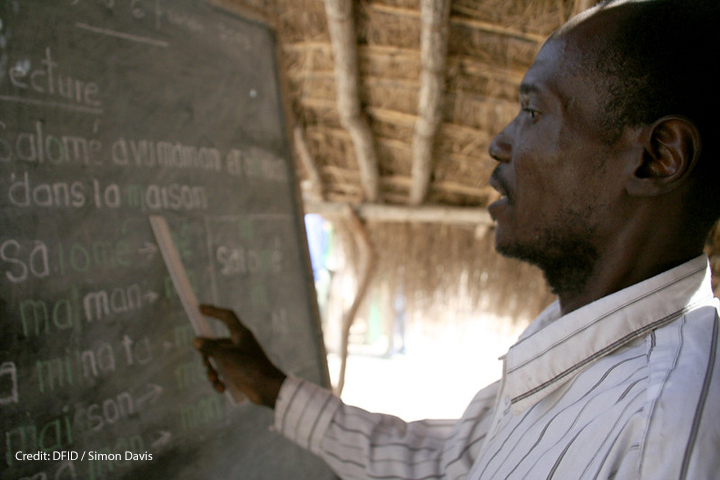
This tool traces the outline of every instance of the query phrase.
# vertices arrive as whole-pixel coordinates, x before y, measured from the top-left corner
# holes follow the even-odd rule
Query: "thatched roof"
[[[307,144],[307,153],[318,175],[305,166],[298,168],[309,192],[320,190],[326,201],[358,203],[365,201],[401,205],[412,204],[485,207],[495,193],[486,185],[494,164],[486,152],[491,138],[517,113],[517,86],[545,37],[581,8],[577,0],[377,0],[365,1],[337,0],[235,0],[259,11],[276,23],[283,56],[281,70],[285,75],[294,120]],[[377,173],[377,196],[363,186],[364,159],[358,159],[357,134],[343,109],[369,126],[371,166]],[[428,141],[427,192],[411,200],[411,189],[421,181],[414,177],[413,159],[422,155],[422,136]],[[354,33],[344,46],[353,49],[349,58],[343,57],[330,28],[338,22],[341,32]],[[338,64],[350,64],[355,88],[346,86],[338,72]],[[349,90],[356,95],[357,107],[338,101],[338,94]],[[436,112],[419,109],[420,102],[430,103]]]
[[[517,90],[524,71],[531,63],[543,39],[569,17],[574,7],[572,1],[491,1],[457,0],[450,3],[447,53],[443,75],[445,86],[439,101],[441,119],[434,144],[428,194],[423,203],[459,206],[485,206],[494,195],[487,182],[494,165],[487,153],[488,141],[515,115]],[[370,127],[377,155],[380,184],[379,202],[393,204],[408,204],[412,184],[413,138],[418,118],[418,104],[422,73],[421,48],[422,19],[420,0],[387,0],[367,2],[353,2],[356,33],[360,105]],[[320,0],[277,0],[280,34],[294,116],[305,131],[310,153],[319,171],[324,198],[334,202],[360,202],[365,198],[353,138],[343,126],[338,109],[336,76],[324,2]],[[303,178],[310,177],[303,168]]]

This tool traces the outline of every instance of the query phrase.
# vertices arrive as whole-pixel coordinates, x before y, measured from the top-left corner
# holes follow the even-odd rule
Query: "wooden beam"
[[[420,205],[426,197],[432,173],[433,146],[438,128],[442,120],[442,103],[445,87],[444,81],[447,50],[447,44],[449,24],[450,0],[421,0],[421,63],[420,88],[418,98],[418,117],[414,127],[414,133],[412,143],[412,183],[409,200],[410,205]]]
[[[474,225],[485,224],[490,225],[494,224],[486,208],[474,207],[470,208],[456,207],[422,206],[413,207],[397,205],[357,204],[350,205],[341,203],[320,202],[305,200],[304,204],[306,213],[315,213],[331,217],[344,217],[347,208],[349,205],[360,218],[367,221],[386,222],[404,222],[450,224],[467,224]]]
[[[302,164],[308,175],[308,178],[310,182],[312,194],[319,200],[324,200],[322,182],[320,172],[310,152],[308,147],[304,129],[299,126],[295,126],[293,130],[294,142],[297,154]]]
[[[359,95],[356,35],[354,25],[351,0],[325,0],[325,6],[335,65],[335,71],[337,86],[337,107],[342,126],[347,129],[352,137],[357,160],[359,167],[366,201],[376,203],[379,199],[379,174],[377,157],[373,142],[373,137],[367,121],[361,109]]]

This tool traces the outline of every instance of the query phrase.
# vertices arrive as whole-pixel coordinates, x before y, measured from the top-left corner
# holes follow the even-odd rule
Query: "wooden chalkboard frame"
[[[284,68],[285,62],[284,53],[277,33],[279,29],[278,20],[262,13],[245,5],[241,5],[232,0],[203,0],[210,5],[263,25],[270,30],[275,38],[275,61],[279,90],[285,122],[285,130],[289,144],[291,155],[297,151],[295,145],[295,138],[292,134],[295,121],[292,111],[290,99],[290,90],[288,84],[288,79]],[[305,252],[304,259],[304,272],[306,284],[310,286],[309,292],[312,320],[318,335],[316,341],[319,346],[320,364],[324,366],[322,387],[333,389],[327,362],[327,353],[322,328],[322,322],[315,287],[307,235],[301,237],[301,250]],[[297,212],[296,218],[301,219],[299,227],[301,231],[305,231],[303,219],[305,214],[304,203],[296,171],[293,171],[294,182],[290,182],[294,188],[293,194]]]

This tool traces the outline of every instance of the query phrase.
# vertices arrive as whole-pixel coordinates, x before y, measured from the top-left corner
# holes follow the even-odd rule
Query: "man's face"
[[[618,219],[611,211],[622,194],[622,167],[619,163],[617,146],[602,143],[598,125],[604,104],[587,76],[579,74],[573,63],[578,54],[577,39],[559,37],[546,43],[525,76],[520,88],[520,113],[492,142],[489,153],[499,162],[490,183],[504,196],[488,208],[497,223],[495,241],[498,252],[538,265],[544,271],[551,286],[558,293],[583,283],[589,275],[603,245],[613,231]]]

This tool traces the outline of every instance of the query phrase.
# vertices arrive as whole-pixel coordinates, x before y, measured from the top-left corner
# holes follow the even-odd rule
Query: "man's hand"
[[[208,305],[201,305],[200,310],[202,314],[221,320],[228,328],[231,335],[230,339],[218,339],[196,338],[193,343],[203,356],[203,360],[208,372],[208,376],[214,387],[219,392],[223,392],[227,386],[222,382],[231,382],[236,386],[254,403],[274,408],[278,394],[286,375],[272,364],[250,330],[243,325],[233,311]],[[223,370],[224,377],[221,381],[217,373],[209,361],[209,356],[218,362]]]

